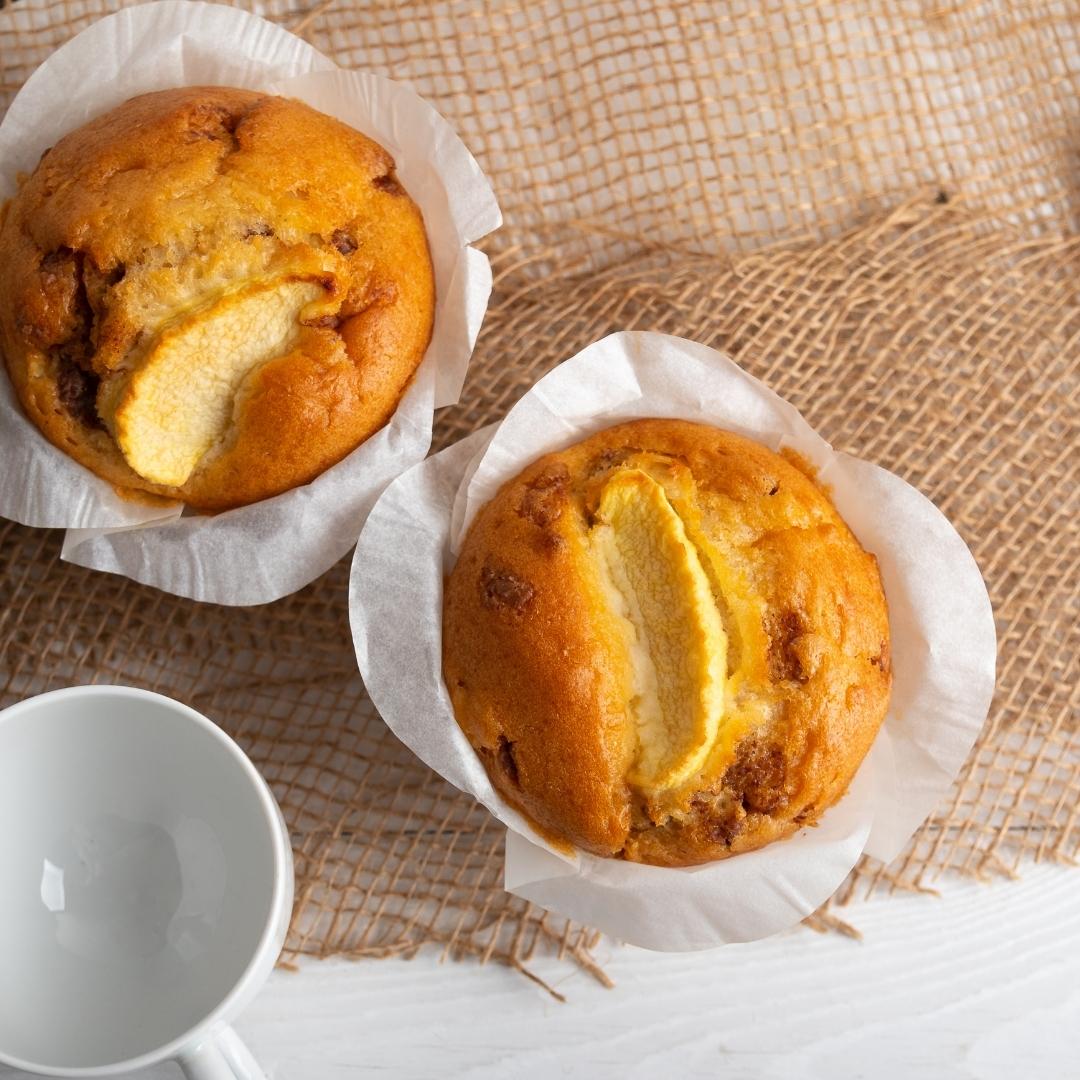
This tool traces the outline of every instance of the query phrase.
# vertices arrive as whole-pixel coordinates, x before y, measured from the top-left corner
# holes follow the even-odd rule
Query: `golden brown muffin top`
[[[218,509],[253,501],[312,479],[385,424],[425,352],[435,309],[433,275],[421,214],[395,177],[393,160],[381,146],[346,125],[295,100],[227,87],[191,87],[137,96],[64,137],[49,150],[9,204],[0,225],[0,344],[24,409],[52,442],[114,484]]]
[[[598,854],[672,866],[699,863],[762,846],[813,822],[844,793],[886,714],[891,682],[887,610],[877,568],[801,463],[739,436],[701,424],[670,420],[643,420],[618,425],[528,466],[479,511],[447,582],[444,612],[444,675],[457,718],[501,794],[552,838]]]

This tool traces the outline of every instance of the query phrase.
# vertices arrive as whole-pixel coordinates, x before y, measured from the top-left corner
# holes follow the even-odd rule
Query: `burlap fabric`
[[[1080,132],[1080,18],[1070,3],[818,3],[808,0],[723,5],[563,2],[267,3],[255,5],[340,61],[409,82],[449,117],[496,185],[507,223],[489,242],[497,286],[462,402],[439,419],[439,447],[500,416],[539,375],[595,338],[621,327],[677,332],[725,350],[795,404],[832,444],[895,470],[937,501],[971,546],[989,583],[1000,634],[999,686],[990,718],[951,795],[892,867],[863,862],[839,896],[885,888],[927,888],[943,870],[986,876],[1014,874],[1025,858],[1072,860],[1080,848],[1078,674],[1080,267],[1076,157]],[[286,954],[407,955],[426,943],[523,967],[536,949],[557,950],[590,967],[591,934],[501,892],[501,828],[482,810],[430,773],[388,734],[364,694],[349,643],[344,563],[290,599],[243,611],[197,605],[59,562],[60,535],[4,524],[0,532],[2,702],[73,682],[116,681],[163,690],[201,709],[237,736],[271,782],[293,830],[298,872],[297,908]],[[49,51],[116,3],[19,0],[0,11],[0,78],[5,103]],[[834,904],[814,925],[838,924]]]

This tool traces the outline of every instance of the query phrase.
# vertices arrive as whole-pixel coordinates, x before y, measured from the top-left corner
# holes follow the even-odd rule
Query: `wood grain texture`
[[[1060,868],[1036,867],[1015,884],[992,886],[949,884],[942,897],[898,896],[888,904],[855,904],[844,913],[864,935],[863,942],[802,930],[764,941],[695,955],[661,955],[613,945],[604,961],[619,985],[611,991],[548,960],[538,971],[553,977],[569,1002],[562,1004],[519,976],[502,968],[437,962],[430,953],[413,962],[307,963],[298,975],[279,971],[237,1026],[273,1080],[351,1080],[379,1076],[402,1078],[712,1077],[728,1080],[828,1080],[924,1077],[1000,1080],[1075,1078],[1080,1060],[1080,899],[1076,875]],[[137,1074],[143,1080],[167,1080],[179,1075],[173,1065]],[[26,1074],[0,1071],[3,1080],[29,1080]]]

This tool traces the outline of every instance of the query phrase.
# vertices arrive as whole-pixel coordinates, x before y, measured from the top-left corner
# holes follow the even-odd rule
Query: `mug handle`
[[[226,1026],[219,1029],[209,1038],[193,1048],[182,1051],[176,1058],[187,1080],[266,1080],[265,1075],[243,1042],[231,1027]]]

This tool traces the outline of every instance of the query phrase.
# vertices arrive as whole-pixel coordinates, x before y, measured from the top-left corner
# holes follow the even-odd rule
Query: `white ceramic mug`
[[[237,744],[201,714],[164,696],[126,687],[90,686],[54,691],[0,711],[0,1063],[32,1072],[65,1077],[97,1077],[126,1072],[174,1058],[194,1080],[260,1080],[264,1075],[228,1025],[267,979],[283,944],[291,913],[294,881],[288,832],[270,790]]]

